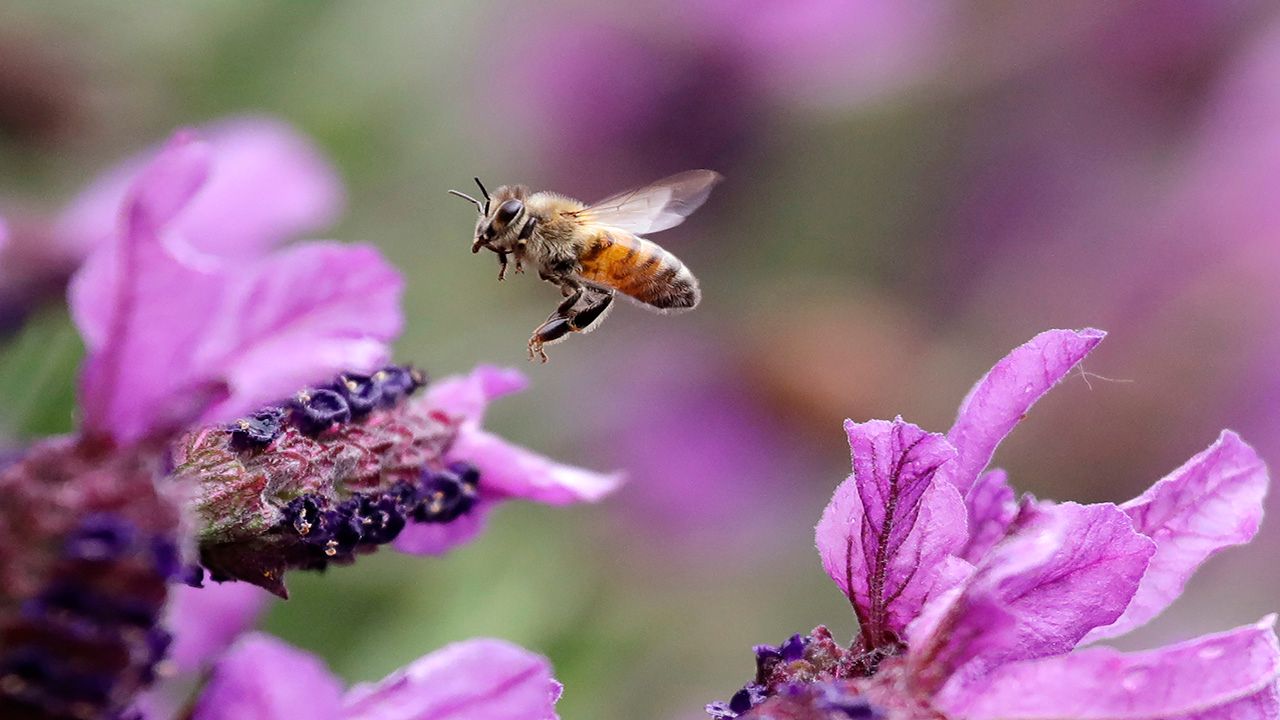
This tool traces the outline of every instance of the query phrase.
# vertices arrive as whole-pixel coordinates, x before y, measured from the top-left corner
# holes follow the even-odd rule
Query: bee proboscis
[[[523,185],[503,185],[490,194],[477,177],[483,201],[454,190],[449,192],[475,204],[479,212],[471,252],[488,249],[499,255],[499,280],[505,279],[510,257],[518,274],[527,264],[536,268],[541,279],[559,286],[564,299],[531,336],[528,343],[529,358],[547,359],[544,346],[561,340],[571,333],[586,333],[599,325],[618,292],[651,310],[670,314],[690,310],[701,301],[697,279],[677,257],[643,236],[674,227],[703,204],[722,176],[710,170],[691,170],[671,176],[646,186],[616,194],[590,205],[550,191],[531,192]]]

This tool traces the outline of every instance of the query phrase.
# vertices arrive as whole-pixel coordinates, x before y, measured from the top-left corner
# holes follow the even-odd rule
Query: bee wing
[[[600,224],[640,235],[661,231],[676,226],[705,202],[714,186],[723,178],[720,174],[709,170],[690,170],[668,177],[643,187],[614,195],[573,213],[580,223]]]

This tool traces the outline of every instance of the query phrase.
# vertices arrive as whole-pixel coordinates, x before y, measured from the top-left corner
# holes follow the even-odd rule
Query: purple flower
[[[421,658],[376,683],[356,686],[344,692],[340,681],[329,672],[318,659],[266,635],[252,634],[242,637],[219,662],[191,717],[195,720],[286,720],[298,717],[302,708],[308,718],[340,720],[391,720],[410,717],[419,720],[553,720],[561,686],[552,678],[549,663],[542,657],[502,640],[476,639],[452,644]]]
[[[337,217],[344,202],[344,189],[334,169],[310,142],[289,125],[272,118],[250,116],[225,119],[202,127],[200,133],[210,147],[208,176],[200,191],[169,224],[169,231],[184,238],[184,243],[204,253],[239,259],[263,253],[278,242],[329,226]],[[51,220],[37,216],[16,223],[8,248],[0,241],[0,325],[14,322],[33,304],[61,292],[71,274],[97,248],[112,241],[120,230],[120,212],[128,193],[141,172],[164,149],[152,148],[105,171]]]
[[[1248,542],[1257,532],[1268,475],[1259,457],[1231,431],[1129,503],[1084,505],[1015,498],[1000,472],[985,469],[999,443],[1030,408],[1104,337],[1099,331],[1045,331],[1001,360],[969,393],[949,434],[930,433],[904,421],[845,422],[853,457],[853,474],[838,488],[816,528],[816,542],[825,569],[849,600],[859,621],[859,637],[845,650],[821,627],[803,639],[799,659],[786,660],[782,651],[757,652],[757,699],[707,707],[712,716],[764,718],[844,718],[827,707],[831,696],[864,703],[857,711],[904,718],[1175,718],[1198,717],[1274,718],[1280,710],[1280,653],[1271,616],[1260,623],[1150,651],[1126,653],[1086,644],[1122,634],[1154,617],[1179,595],[1187,579],[1205,559],[1223,548]],[[795,685],[817,685],[819,690],[796,692]]]
[[[255,610],[214,604],[230,614],[203,634],[180,621],[188,596],[169,608],[169,618],[181,626],[177,643],[161,622],[171,581],[202,582],[191,551],[221,580],[254,570],[256,582],[282,593],[282,570],[345,561],[395,539],[407,523],[475,522],[474,507],[511,496],[556,503],[598,498],[617,480],[569,468],[506,444],[479,428],[484,401],[519,384],[518,376],[482,368],[467,381],[443,384],[435,398],[410,398],[426,379],[411,368],[384,364],[401,323],[401,277],[372,248],[315,242],[272,251],[267,245],[316,211],[306,192],[278,212],[258,207],[272,198],[216,182],[221,150],[186,131],[178,133],[117,191],[111,181],[91,196],[117,198],[116,222],[105,236],[88,241],[93,251],[70,285],[70,305],[88,351],[80,377],[80,427],[74,436],[39,441],[0,471],[0,716],[114,717],[155,679],[157,663],[173,649],[179,670],[194,671],[252,620]],[[229,153],[231,166],[261,177],[288,169],[255,166],[253,145]],[[159,691],[152,706],[173,702]],[[212,603],[231,590],[200,597]]]
[[[474,466],[482,478],[477,505],[466,522],[445,524],[419,524],[408,527],[396,541],[396,548],[404,552],[423,554],[440,554],[480,532],[487,511],[497,502],[516,498],[556,505],[598,500],[616,489],[623,479],[619,474],[605,475],[561,464],[508,442],[481,428],[484,412],[490,401],[521,390],[527,385],[524,376],[518,371],[481,366],[468,375],[442,380],[429,389],[422,401],[423,406],[459,419],[456,436],[444,456],[445,462],[464,462]]]

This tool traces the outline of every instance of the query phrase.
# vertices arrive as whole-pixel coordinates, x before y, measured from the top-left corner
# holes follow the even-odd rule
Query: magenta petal
[[[815,540],[825,569],[850,601],[858,617],[864,646],[870,649],[887,644],[899,636],[937,586],[944,567],[943,561],[963,544],[966,536],[964,502],[950,484],[934,481],[940,467],[955,458],[955,451],[941,435],[928,433],[898,417],[893,423],[876,420],[864,423],[845,422],[852,452],[853,474],[836,491],[817,526]]]
[[[197,387],[185,395],[174,392],[185,384],[190,353],[198,341],[204,321],[218,306],[222,283],[219,275],[180,259],[175,253],[181,242],[162,236],[163,226],[198,189],[208,168],[207,148],[187,135],[179,133],[138,177],[123,208],[122,226],[118,239],[100,248],[73,277],[69,292],[72,313],[89,351],[80,379],[80,403],[87,432],[111,436],[126,443],[139,439],[155,426],[188,418],[205,400]]]
[[[482,499],[469,513],[447,523],[411,523],[404,528],[394,542],[395,550],[409,554],[439,556],[473,539],[481,533],[485,526],[490,505]]]
[[[1000,360],[972,389],[962,403],[955,423],[947,436],[958,452],[958,460],[946,473],[962,494],[967,494],[980,473],[989,463],[997,447],[1038,399],[1044,395],[1087,355],[1105,336],[1104,332],[1093,329],[1076,330],[1052,330],[1041,333]]]
[[[339,720],[342,716],[342,686],[318,658],[267,635],[255,633],[244,637],[234,645],[216,666],[209,682],[194,709],[193,720],[294,720],[303,716],[309,720]]]
[[[370,247],[315,242],[284,249],[231,275],[224,299],[202,338],[192,371],[201,380],[215,379],[226,388],[227,398],[203,413],[206,421],[225,419],[344,370],[368,372],[387,361],[388,343],[399,334],[403,321],[400,305],[403,282],[398,272]]]
[[[981,682],[958,693],[945,693],[937,699],[938,707],[950,716],[974,720],[1048,720],[1067,717],[1082,720],[1157,720],[1172,719],[1271,720],[1280,715],[1280,697],[1277,693],[1277,680],[1280,676],[1280,650],[1273,627],[1274,616],[1257,624],[1147,652],[1125,653],[1108,648],[1093,648],[1068,655],[1006,665]]]
[[[1067,503],[1056,505],[1043,504],[1025,512],[1030,517],[1020,518],[1017,536],[996,546],[985,556],[965,590],[964,604],[1001,606],[1011,612],[1016,622],[1011,632],[983,660],[982,669],[1008,662],[1063,653],[1072,649],[1091,629],[1112,623],[1130,602],[1156,548],[1151,540],[1135,531],[1124,512],[1112,504],[1083,505]],[[953,628],[971,620],[963,618]]]
[[[175,220],[173,230],[202,252],[240,258],[261,254],[282,240],[326,227],[336,219],[343,203],[343,187],[334,169],[305,137],[284,122],[264,117],[242,117],[216,122],[199,131],[210,147],[212,160],[208,182]],[[153,149],[121,163],[91,184],[63,211],[55,234],[71,253],[83,257],[115,235],[121,204],[138,174],[159,152]]]
[[[521,391],[527,387],[528,381],[519,370],[480,365],[467,375],[446,377],[430,385],[423,401],[426,406],[455,416],[459,416],[477,426],[482,420],[488,405],[491,401],[506,395]]]
[[[117,238],[97,248],[73,279],[69,293],[73,314],[89,353],[81,377],[81,403],[86,431],[129,444],[155,431],[170,431],[201,416],[210,421],[249,409],[340,370],[367,370],[386,359],[386,343],[399,332],[400,276],[371,249],[318,243],[294,248],[271,256],[234,263],[199,252],[174,231],[174,221],[199,192],[209,169],[209,147],[180,132],[137,176],[127,195]]]
[[[1131,519],[1137,530],[1155,541],[1157,550],[1133,600],[1123,615],[1114,624],[1094,630],[1086,639],[1094,640],[1118,636],[1146,622],[1157,615],[1180,595],[1185,584],[1202,562],[1223,548],[1248,543],[1257,532],[1263,513],[1262,503],[1267,487],[1267,470],[1261,458],[1233,432],[1224,431],[1213,445],[1155,484],[1141,496],[1121,506]]]
[[[497,499],[517,498],[556,505],[597,501],[617,489],[624,479],[620,473],[603,474],[555,462],[544,456],[509,442],[485,430],[463,427],[448,454],[449,459],[471,463],[480,471],[482,494]]]
[[[546,659],[510,643],[489,639],[476,639],[450,645],[423,657],[375,684],[356,686],[345,697],[345,720],[550,720],[556,719],[555,705],[561,693],[561,686],[552,678],[550,666]]]
[[[958,556],[975,563],[998,542],[1003,538],[1018,512],[1018,502],[1014,490],[1008,485],[1006,474],[1003,470],[995,469],[983,473],[969,492],[967,499],[969,536],[966,546]]]
[[[178,671],[185,673],[198,671],[210,664],[240,636],[254,626],[272,597],[260,588],[246,583],[233,582],[229,583],[211,583],[202,589],[182,585],[172,587],[164,625],[174,637],[169,656]]]

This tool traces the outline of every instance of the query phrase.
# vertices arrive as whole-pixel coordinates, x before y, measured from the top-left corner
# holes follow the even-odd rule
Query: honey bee
[[[448,191],[475,204],[479,212],[471,252],[486,248],[499,255],[499,280],[506,278],[510,255],[517,273],[522,273],[526,263],[536,268],[540,278],[559,287],[564,299],[531,336],[527,345],[530,359],[548,360],[543,347],[561,340],[571,333],[587,333],[599,325],[618,292],[648,309],[666,314],[692,310],[700,301],[699,282],[679,258],[642,236],[674,227],[703,204],[722,176],[710,170],[691,170],[671,176],[646,186],[620,193],[590,205],[549,191],[531,192],[523,185],[503,185],[490,194],[476,177],[484,202],[455,190]]]

